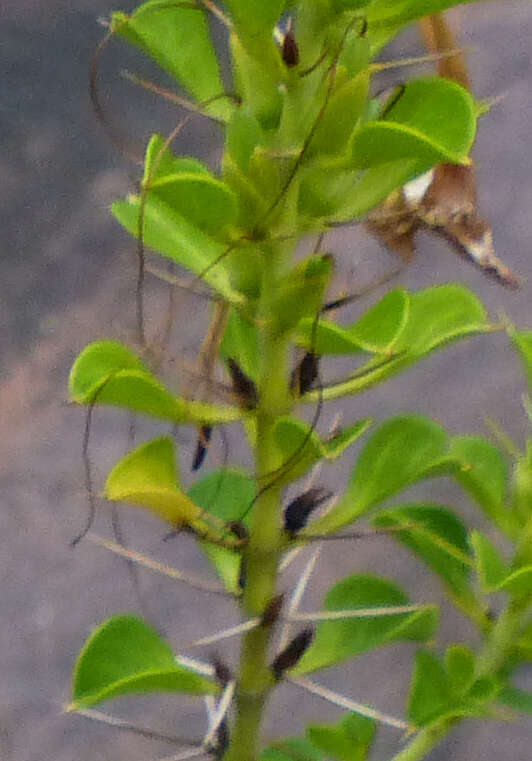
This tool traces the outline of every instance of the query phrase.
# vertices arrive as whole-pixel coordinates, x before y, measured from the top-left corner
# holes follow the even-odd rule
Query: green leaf
[[[498,701],[520,712],[532,715],[532,692],[528,692],[512,686],[509,686],[502,689],[498,696]]]
[[[263,137],[263,133],[260,124],[252,113],[248,110],[242,107],[235,110],[226,131],[226,149],[229,153],[240,170],[246,175],[249,167],[249,163],[255,149],[260,143]]]
[[[445,655],[445,666],[446,676],[449,688],[452,693],[462,696],[468,693],[474,682],[475,672],[475,655],[469,647],[461,645],[454,645],[447,648]]]
[[[143,362],[131,351],[116,341],[99,341],[90,344],[82,351],[74,363],[69,377],[69,389],[72,400],[79,404],[106,404],[124,408],[159,419],[185,423],[215,424],[229,422],[239,419],[241,415],[239,408],[185,400],[170,393],[148,370]]]
[[[249,507],[256,493],[255,481],[243,472],[231,469],[215,470],[194,484],[188,491],[188,496],[196,505],[214,515],[225,523],[240,519]],[[202,549],[205,554],[214,565],[224,585],[228,591],[235,593],[239,591],[238,582],[240,566],[240,554],[231,550],[214,545],[207,542],[201,542]],[[244,520],[245,525],[249,525],[254,511],[250,510]]]
[[[478,575],[480,579],[483,589],[487,592],[491,592],[497,589],[502,581],[508,576],[509,569],[506,563],[504,562],[495,546],[480,532],[475,530],[471,532],[470,542],[474,551]]]
[[[231,308],[226,328],[219,352],[223,358],[233,358],[250,379],[257,381],[259,369],[259,341],[257,327],[250,321],[238,310]]]
[[[402,531],[393,534],[393,538],[410,548],[417,555],[449,585],[458,595],[467,589],[471,568],[473,564],[468,543],[467,530],[459,517],[446,507],[428,504],[413,505],[404,505],[380,512],[374,520],[374,525],[380,528],[394,528],[402,526],[412,526]]]
[[[399,416],[388,421],[378,428],[369,440],[361,453],[344,497],[334,509],[315,524],[316,531],[331,533],[348,524],[380,502],[424,477],[426,473],[444,454],[447,446],[448,438],[444,430],[436,424],[420,416]]]
[[[314,156],[341,155],[348,149],[348,142],[364,112],[369,88],[369,69],[365,69],[349,80],[338,89],[329,100],[326,111],[317,126],[310,143],[306,159]]]
[[[226,184],[215,178],[204,173],[194,173],[182,171],[151,182],[149,188],[149,195],[153,194],[176,213],[185,218],[189,223],[215,239],[227,241],[227,231],[236,224],[238,217],[238,205],[236,196]]]
[[[410,81],[382,120],[364,124],[355,134],[352,146],[355,167],[363,169],[398,160],[417,160],[427,169],[439,163],[470,164],[468,154],[474,140],[476,124],[474,100],[466,90],[451,80],[438,77],[427,77]]]
[[[143,4],[130,16],[121,12],[112,13],[111,29],[156,61],[167,73],[185,87],[198,100],[203,101],[221,95],[224,91],[215,50],[212,43],[204,10],[199,6],[195,8],[181,6],[177,3],[170,3],[165,0],[154,0]],[[208,113],[227,120],[233,108],[229,99],[222,99],[208,106]]]
[[[323,621],[318,624],[314,641],[291,672],[297,674],[302,674],[326,667],[397,640],[425,640],[432,635],[437,624],[438,613],[434,606],[427,607],[411,612]],[[351,610],[359,608],[365,609],[374,607],[401,606],[409,604],[409,600],[399,587],[384,579],[368,575],[351,575],[331,588],[326,597],[324,607],[325,611]]]
[[[454,461],[455,467],[451,464],[451,469],[455,478],[465,490],[469,492],[488,516],[497,521],[500,515],[505,512],[504,501],[508,478],[507,464],[499,450],[482,438],[474,436],[459,436],[452,438],[448,456],[450,463]]]
[[[532,331],[516,331],[511,333],[512,342],[519,351],[530,389],[532,390]]]
[[[268,3],[261,0],[226,0],[226,4],[230,11],[238,29],[239,26],[243,31],[252,35],[259,34],[270,33],[284,10],[285,0],[268,0]]]
[[[71,710],[88,707],[122,695],[155,692],[176,692],[198,695],[216,693],[218,688],[213,682],[177,664],[171,648],[154,630],[138,617],[131,615],[116,615],[101,624],[89,637],[82,649],[74,669]]]
[[[376,52],[394,37],[402,27],[413,21],[431,14],[441,12],[457,5],[474,1],[472,0],[373,0],[368,9],[367,15],[369,27],[369,36],[373,51]]]
[[[307,736],[315,746],[329,757],[333,757],[342,761],[365,761],[373,743],[377,726],[373,720],[354,713],[348,713],[339,723],[333,724],[309,725],[306,730]]]
[[[143,242],[149,247],[201,277],[207,283],[217,290],[228,300],[234,303],[242,303],[245,298],[233,288],[225,254],[229,246],[215,240],[156,197],[148,194],[144,208],[143,223]],[[113,214],[123,227],[135,237],[139,238],[140,197],[131,195],[128,199],[114,202],[111,208]]]
[[[402,349],[412,355],[419,357],[424,355],[454,339],[463,337],[476,332],[491,330],[491,326],[487,322],[487,312],[475,294],[457,283],[426,288],[411,295],[409,318],[407,324],[394,348],[398,350]]]
[[[308,320],[302,321],[299,327],[299,339],[308,349],[312,345],[316,353],[320,355],[341,354],[351,354],[363,351],[374,353],[385,353],[391,351],[408,321],[410,302],[410,295],[402,289],[393,289],[372,307],[356,322],[349,326],[342,326],[324,321],[318,323],[314,340],[312,341],[313,322]]]
[[[322,306],[324,294],[328,286],[333,270],[333,261],[329,255],[322,255],[309,257],[299,262],[280,283],[273,306],[274,319],[273,328],[277,333],[282,334],[293,329],[303,318],[312,317],[312,323],[316,321],[316,316]]]
[[[330,385],[323,389],[323,397],[325,401],[361,392],[389,378],[418,361],[423,357],[453,341],[475,333],[483,333],[493,331],[493,326],[487,322],[485,310],[474,294],[459,285],[446,285],[429,288],[410,295],[410,302],[407,322],[398,335],[388,359],[383,362],[382,358],[372,358],[370,362],[357,369],[353,376],[340,383]],[[328,327],[327,345],[329,349],[334,348],[335,353],[347,353],[348,348],[344,336],[337,329],[334,338],[337,346],[332,346],[331,332],[335,329]],[[316,391],[306,395],[305,400],[310,402],[316,400]]]
[[[182,172],[209,175],[211,174],[207,166],[197,159],[193,157],[176,156],[171,150],[166,138],[159,134],[155,133],[151,137],[147,147],[144,166],[144,174],[142,182],[143,186],[159,179]]]
[[[440,716],[448,712],[454,702],[453,697],[449,691],[445,670],[437,658],[426,651],[420,650],[416,655],[416,659],[410,691],[408,710],[408,717],[411,722],[419,726],[423,726]]]
[[[528,565],[512,572],[497,586],[497,591],[507,592],[511,597],[520,597],[532,594],[532,565]]]
[[[426,171],[422,163],[416,159],[399,159],[376,165],[364,171],[350,171],[341,176],[331,175],[330,169],[318,167],[302,178],[301,195],[302,207],[312,216],[323,216],[338,224],[361,219],[393,192]]]
[[[292,417],[281,417],[276,421],[274,432],[277,454],[277,468],[283,468],[286,464],[286,471],[280,482],[289,483],[301,477],[317,462],[322,459],[334,460],[338,457],[368,429],[371,424],[371,419],[363,419],[352,424],[331,438],[324,440],[304,422]]]
[[[260,761],[322,761],[322,756],[313,745],[308,738],[288,737],[277,741],[263,750],[260,755]]]
[[[201,517],[203,511],[185,494],[178,487],[173,440],[169,437],[164,436],[145,443],[133,450],[115,465],[108,477],[105,485],[104,494],[107,499],[118,502],[128,502],[148,509],[163,520],[175,526],[197,522]]]

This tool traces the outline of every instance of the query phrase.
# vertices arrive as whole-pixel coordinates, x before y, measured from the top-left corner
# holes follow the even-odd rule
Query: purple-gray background
[[[83,718],[62,715],[73,660],[92,625],[116,610],[135,610],[138,604],[124,562],[87,543],[73,551],[68,544],[84,522],[85,508],[80,451],[83,413],[65,405],[67,370],[85,342],[102,336],[132,339],[134,260],[131,243],[106,212],[109,202],[132,187],[139,170],[116,155],[89,110],[86,75],[91,54],[102,33],[94,19],[116,7],[103,1],[3,0],[0,12],[1,102],[0,203],[2,210],[0,441],[1,512],[0,755],[3,761],[142,761],[172,753],[172,747],[92,724]],[[475,47],[469,58],[478,96],[504,98],[482,122],[476,148],[482,208],[493,223],[497,248],[503,259],[528,280],[516,295],[489,281],[437,241],[423,236],[418,260],[400,282],[413,288],[456,279],[475,289],[495,317],[503,309],[519,327],[532,327],[532,153],[530,149],[532,5],[524,0],[507,0],[459,9],[454,18],[462,24],[461,42]],[[522,445],[528,426],[519,402],[525,387],[516,358],[503,334],[465,341],[348,404],[344,420],[370,414],[378,419],[407,410],[433,415],[453,432],[485,432],[483,416],[494,417]],[[441,588],[421,566],[386,540],[325,549],[306,609],[318,606],[323,589],[341,574],[370,570],[398,577],[415,601],[442,601]],[[146,571],[141,573],[143,596],[151,617],[175,645],[236,619],[220,600],[200,596]],[[402,644],[376,653],[323,675],[322,680],[356,699],[402,715],[413,648]],[[152,130],[170,131],[177,112],[116,77],[119,69],[150,70],[123,46],[110,47],[103,66],[108,109],[117,124],[139,147]],[[531,726],[472,722],[461,727],[429,757],[433,760],[530,759]],[[156,727],[200,736],[203,726],[202,705],[196,701],[152,698],[126,701],[111,707],[118,714],[134,716]],[[136,512],[124,519],[131,544],[178,566],[206,574],[210,571],[191,543],[181,540],[162,545],[160,524]],[[332,238],[341,274],[354,285],[389,265],[389,257],[359,229]],[[330,706],[284,686],[270,711],[268,732],[297,731],[304,719],[317,720],[338,715]],[[128,423],[122,415],[108,411],[96,415],[94,459],[99,486],[110,464],[125,450]],[[178,300],[176,330],[183,356],[190,361],[204,325],[204,305],[182,293]],[[452,484],[442,481],[421,485],[408,496],[457,505],[474,526],[485,526],[479,514]],[[216,161],[216,133],[200,120],[183,135],[182,149]],[[466,622],[443,603],[441,642],[475,636]],[[389,758],[400,740],[396,731],[384,729],[380,734],[373,761]],[[394,46],[393,55],[421,52],[413,30]],[[353,456],[343,467],[325,474],[323,481],[340,489]],[[184,452],[192,446],[192,432],[179,434]],[[141,424],[139,438],[165,427]],[[284,582],[286,587],[302,568],[299,560]],[[108,532],[108,515],[102,515],[97,529]],[[164,293],[151,283],[148,292],[155,298]],[[243,460],[231,437],[234,458]],[[530,686],[530,672],[521,677]]]

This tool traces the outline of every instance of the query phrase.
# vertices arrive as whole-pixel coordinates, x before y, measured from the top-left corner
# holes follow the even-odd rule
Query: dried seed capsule
[[[287,67],[293,67],[299,64],[299,49],[293,31],[289,29],[284,36],[282,47],[282,58]]]
[[[284,594],[281,593],[272,599],[263,612],[261,620],[261,626],[266,627],[272,626],[276,623],[281,611],[284,599]]]
[[[271,669],[276,680],[280,680],[286,670],[294,667],[298,662],[311,643],[313,638],[314,633],[312,628],[306,628],[292,639],[285,649],[279,653],[271,665]]]
[[[242,522],[238,521],[233,521],[227,524],[227,528],[239,539],[243,541],[249,539],[249,533],[247,528]]]
[[[243,406],[248,409],[252,409],[256,407],[258,403],[258,393],[254,383],[243,371],[234,359],[228,358],[227,362],[228,368],[232,381],[233,391]]]
[[[200,469],[204,461],[212,434],[212,426],[208,425],[203,425],[199,429],[197,444],[192,466],[192,471],[196,471]]]
[[[292,500],[286,508],[284,514],[284,527],[290,534],[294,534],[304,528],[312,511],[321,504],[332,496],[331,492],[319,487],[313,487]]]
[[[211,660],[214,668],[214,674],[216,680],[224,689],[231,680],[232,682],[233,676],[231,671],[227,665],[220,659],[218,655],[214,655]]]
[[[298,396],[303,395],[311,389],[318,376],[320,356],[308,351],[299,364],[292,373],[290,387],[293,393]]]
[[[230,737],[228,724],[226,719],[224,719],[217,728],[215,738],[216,744],[213,753],[215,759],[222,759],[229,747]]]

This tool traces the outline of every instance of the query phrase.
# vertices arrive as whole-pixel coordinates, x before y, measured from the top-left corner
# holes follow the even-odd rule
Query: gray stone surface
[[[1,104],[0,200],[2,224],[0,298],[1,351],[0,406],[0,537],[1,600],[0,653],[0,759],[7,761],[144,761],[173,752],[168,746],[107,729],[77,717],[61,715],[61,704],[68,699],[69,674],[76,654],[93,624],[115,611],[139,607],[124,563],[87,543],[74,550],[68,544],[84,522],[85,512],[80,446],[83,424],[82,412],[65,405],[67,372],[75,355],[89,340],[106,335],[132,340],[134,269],[131,243],[105,211],[110,201],[130,188],[139,170],[121,160],[112,149],[89,111],[86,68],[101,31],[93,20],[113,7],[102,0],[70,2],[51,0],[3,0],[0,16]],[[470,58],[478,95],[505,97],[482,122],[476,149],[483,209],[492,221],[499,255],[528,280],[520,293],[509,293],[484,278],[437,241],[424,237],[418,260],[401,281],[411,288],[452,280],[464,282],[480,294],[494,315],[503,309],[518,326],[531,327],[532,153],[530,149],[532,6],[524,0],[503,0],[460,9],[454,16],[463,22],[462,43],[475,46]],[[528,430],[519,399],[525,388],[516,358],[503,335],[476,338],[452,348],[347,405],[345,420],[371,413],[378,419],[409,409],[432,415],[454,432],[484,432],[483,415],[493,415],[521,445]],[[324,551],[307,609],[339,575],[367,569],[397,577],[417,600],[441,600],[439,585],[405,553],[384,540]],[[388,648],[324,675],[323,680],[359,700],[396,714],[403,712],[412,647]],[[235,619],[233,611],[145,571],[140,575],[144,601],[151,617],[175,644]],[[176,117],[172,110],[116,78],[111,72],[143,65],[129,51],[116,47],[105,57],[104,68],[109,114],[138,146],[152,130],[169,131]],[[531,722],[518,725],[472,722],[460,728],[430,756],[431,761],[530,759]],[[123,701],[115,710],[168,730],[201,733],[203,716],[199,702],[151,699]],[[195,548],[184,540],[162,545],[160,525],[135,512],[125,517],[125,529],[131,544],[179,566],[209,572]],[[341,277],[363,282],[390,260],[360,229],[334,236]],[[283,687],[269,714],[268,731],[295,730],[306,720],[336,716],[329,706]],[[96,417],[94,462],[99,485],[110,464],[126,447],[127,421],[119,414],[101,411]],[[187,295],[179,295],[175,344],[187,358],[200,340],[205,306]],[[474,525],[483,526],[482,518],[454,486],[442,480],[412,490],[415,497],[458,504]],[[215,159],[216,134],[200,121],[185,134],[183,148]],[[452,638],[472,638],[472,630],[443,603],[442,643]],[[377,761],[391,756],[399,738],[394,730],[382,730],[373,758]],[[409,32],[394,49],[398,55],[419,51],[416,35]],[[346,477],[348,464],[324,476],[337,489]],[[150,314],[154,321],[161,290],[150,283]],[[105,512],[98,520],[98,530],[108,533],[109,517]],[[180,436],[183,450],[192,447],[192,432]],[[245,460],[231,439],[235,459]],[[154,431],[144,423],[139,438]],[[293,581],[301,564],[287,575]]]

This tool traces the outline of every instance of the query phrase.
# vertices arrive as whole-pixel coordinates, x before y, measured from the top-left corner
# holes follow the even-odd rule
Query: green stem
[[[258,387],[260,400],[256,415],[257,444],[255,453],[258,497],[254,506],[252,523],[244,557],[246,576],[242,605],[245,617],[261,615],[276,594],[279,561],[283,542],[281,523],[281,501],[283,485],[280,479],[277,483],[272,475],[278,466],[278,457],[274,439],[275,423],[278,417],[290,411],[291,403],[288,385],[288,340],[278,335],[271,328],[274,309],[275,288],[282,266],[284,252],[281,246],[267,252],[268,260],[267,274],[264,279],[261,302],[261,321],[264,326],[260,331],[261,365]],[[254,761],[257,757],[261,722],[267,698],[275,683],[269,665],[269,646],[273,626],[260,626],[244,635],[236,691],[236,717],[231,732],[230,744],[223,761]]]
[[[446,736],[453,723],[447,720],[440,724],[436,724],[431,727],[424,730],[420,731],[406,747],[392,758],[391,761],[418,761],[426,757],[426,755]]]

